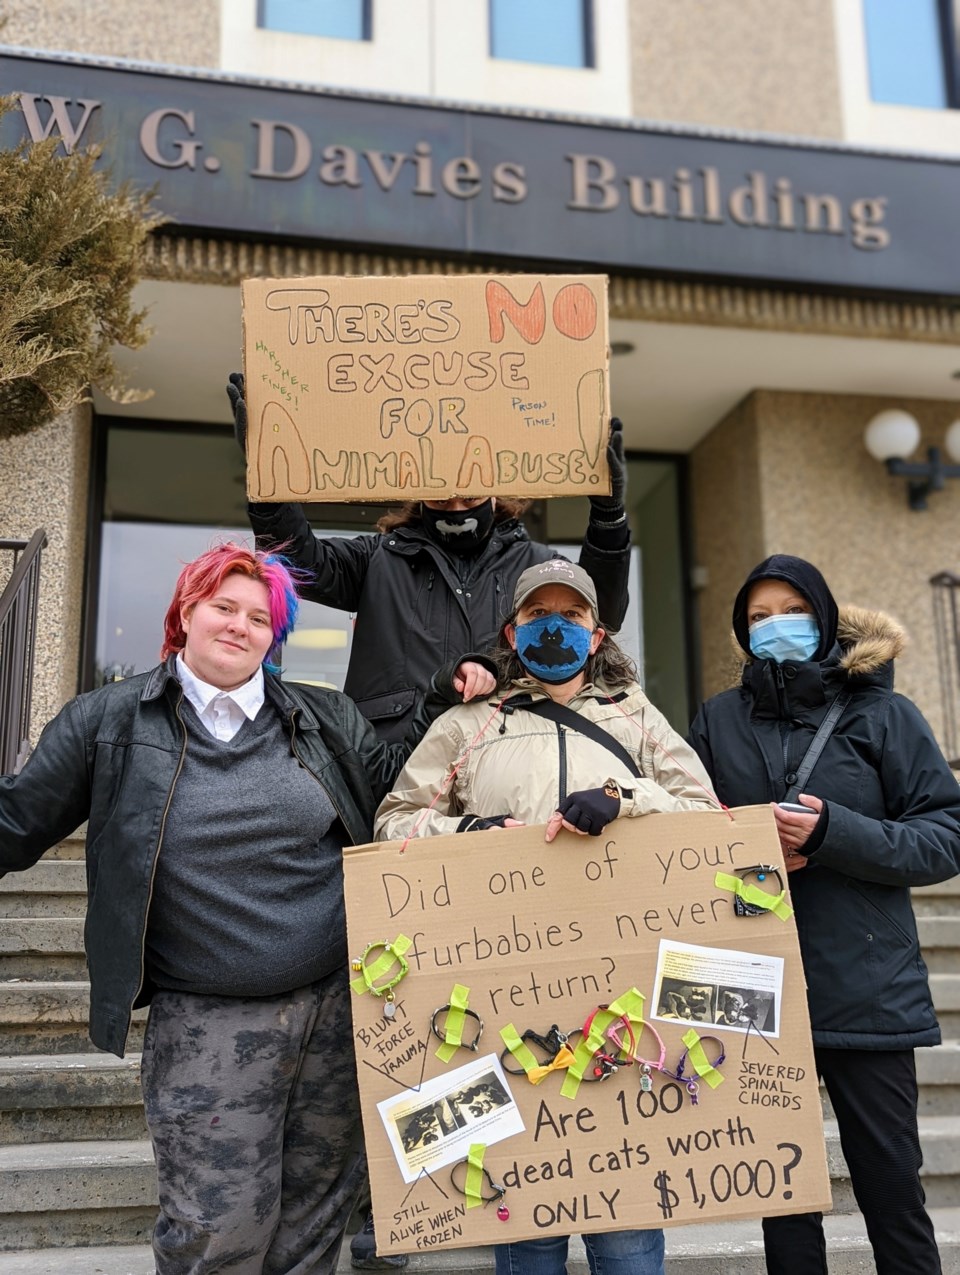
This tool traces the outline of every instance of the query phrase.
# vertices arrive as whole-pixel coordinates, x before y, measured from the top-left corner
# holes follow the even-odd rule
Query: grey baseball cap
[[[575,591],[589,604],[595,616],[599,613],[595,584],[589,574],[580,566],[561,558],[553,558],[522,571],[516,583],[513,604],[514,614],[536,590],[546,585],[555,584],[563,585]]]

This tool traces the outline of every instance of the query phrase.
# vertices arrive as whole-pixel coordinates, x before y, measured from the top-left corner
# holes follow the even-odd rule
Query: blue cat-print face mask
[[[590,643],[594,632],[554,612],[517,626],[515,631],[516,651],[523,666],[536,678],[544,682],[561,683],[571,680],[583,669],[590,654]]]
[[[816,618],[807,614],[782,614],[768,617],[749,626],[750,650],[757,659],[771,659],[778,663],[793,661],[800,663],[810,660],[820,644],[820,631]]]

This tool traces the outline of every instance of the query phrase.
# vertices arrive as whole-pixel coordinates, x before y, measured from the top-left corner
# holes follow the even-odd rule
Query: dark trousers
[[[345,970],[317,982],[276,997],[245,999],[162,991],[154,996],[144,1042],[141,1074],[146,1116],[156,1155],[161,1210],[154,1236],[155,1269],[161,1275],[333,1275],[345,1227],[365,1174],[348,988]]]
[[[913,1050],[883,1051],[849,1050],[815,1048],[815,1061],[831,1100],[856,1199],[865,1220],[878,1275],[940,1275],[941,1263],[918,1172],[923,1160],[918,1137],[916,1068]],[[767,1275],[827,1275],[828,1270],[821,1212],[763,1219]]]

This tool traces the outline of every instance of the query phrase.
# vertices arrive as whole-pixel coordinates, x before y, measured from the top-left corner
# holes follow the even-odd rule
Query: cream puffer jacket
[[[457,706],[437,719],[409,758],[394,787],[380,805],[374,824],[378,841],[455,833],[465,815],[492,817],[507,815],[529,825],[544,825],[563,799],[572,792],[601,787],[612,779],[622,791],[620,818],[654,813],[718,809],[710,780],[695,751],[673,730],[636,682],[613,695],[600,685],[587,684],[566,706],[604,728],[635,760],[643,776],[638,780],[610,750],[585,736],[511,704],[511,699],[547,699],[539,683],[522,678],[502,700],[483,700]],[[445,781],[456,764],[456,775],[445,787]]]

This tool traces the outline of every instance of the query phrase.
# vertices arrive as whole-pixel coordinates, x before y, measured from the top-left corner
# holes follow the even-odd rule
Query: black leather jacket
[[[132,1009],[149,1002],[150,990],[144,979],[144,939],[155,865],[188,738],[180,713],[183,695],[172,658],[148,672],[75,698],[45,728],[36,748],[20,774],[0,777],[0,874],[30,868],[43,853],[88,820],[86,861],[88,900],[85,941],[91,984],[90,1037],[98,1047],[123,1056]],[[407,743],[384,744],[348,698],[335,691],[282,682],[265,672],[265,691],[289,731],[292,751],[323,786],[337,812],[343,845],[370,842],[374,812],[430,719],[450,705],[443,690],[429,696]]]
[[[496,524],[481,552],[466,559],[442,550],[417,523],[387,533],[354,537],[318,537],[313,533],[299,504],[250,504],[248,513],[260,547],[271,549],[282,545],[284,554],[310,576],[300,591],[304,598],[356,614],[356,626],[344,689],[384,739],[402,740],[435,668],[460,652],[488,650],[511,610],[515,582],[524,569],[557,556],[550,547],[530,540],[524,527],[513,518]],[[629,536],[622,528],[617,534],[589,525],[579,559],[596,584],[601,622],[612,631],[619,630],[626,612],[630,555]],[[605,549],[599,542],[622,537],[622,547]]]

